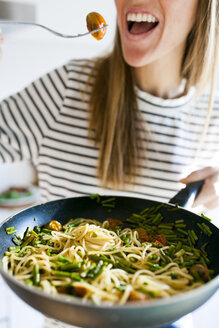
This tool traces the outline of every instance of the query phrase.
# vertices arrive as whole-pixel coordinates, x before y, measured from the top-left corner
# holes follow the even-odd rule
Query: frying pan
[[[35,287],[30,287],[18,281],[13,277],[3,271],[1,263],[0,266],[0,272],[8,285],[18,296],[31,306],[46,315],[72,325],[76,325],[80,327],[95,328],[150,327],[160,327],[171,323],[197,308],[210,298],[216,291],[219,286],[219,258],[218,254],[219,246],[219,230],[211,223],[199,216],[180,207],[176,210],[170,212],[170,208],[174,208],[176,203],[184,206],[189,202],[196,197],[203,184],[203,180],[199,182],[190,184],[178,193],[170,202],[169,206],[162,207],[160,211],[164,218],[164,222],[172,222],[178,219],[184,219],[188,229],[193,229],[199,237],[197,247],[198,248],[208,240],[207,252],[211,261],[210,268],[214,270],[216,275],[214,279],[202,286],[194,290],[166,299],[161,299],[155,300],[145,303],[130,303],[123,306],[114,305],[110,306],[103,305],[99,306],[90,303],[84,304],[80,299],[62,295],[55,296],[48,295]],[[109,217],[117,218],[121,220],[125,219],[134,213],[138,213],[147,207],[159,206],[160,202],[139,198],[115,196],[115,209],[109,214],[107,209],[88,196],[63,199],[50,202],[29,208],[4,221],[0,227],[0,259],[4,256],[4,252],[12,245],[11,236],[6,234],[5,227],[15,226],[18,235],[22,236],[27,226],[33,228],[36,224],[33,218],[37,217],[37,225],[41,226],[54,219],[64,223],[71,218],[83,217],[102,221]],[[210,238],[200,232],[196,222],[207,224],[213,233]]]

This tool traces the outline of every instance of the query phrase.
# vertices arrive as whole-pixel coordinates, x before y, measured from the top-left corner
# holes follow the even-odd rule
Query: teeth
[[[150,14],[142,13],[129,13],[127,16],[127,21],[138,22],[151,22],[153,23],[158,22],[156,18]]]

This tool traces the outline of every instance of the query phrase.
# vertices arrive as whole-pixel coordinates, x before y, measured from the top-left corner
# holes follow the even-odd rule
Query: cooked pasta
[[[91,301],[97,304],[111,304],[116,303],[122,305],[132,301],[146,301],[158,298],[166,298],[198,287],[210,279],[208,269],[202,263],[201,252],[193,247],[186,246],[181,242],[168,242],[168,236],[158,235],[155,230],[149,234],[144,228],[128,224],[124,225],[122,221],[112,219],[108,219],[102,223],[95,220],[78,218],[70,220],[64,227],[56,221],[52,221],[42,228],[36,226],[33,230],[27,229],[23,238],[15,236],[16,247],[9,247],[2,261],[4,270],[11,274],[17,279],[30,285],[34,285],[50,294],[68,294],[76,297],[80,297],[85,301]]]

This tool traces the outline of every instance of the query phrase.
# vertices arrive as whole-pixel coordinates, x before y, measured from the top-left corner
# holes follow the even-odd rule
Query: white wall
[[[27,28],[19,29],[9,33],[4,33],[4,25],[2,28],[5,40],[2,47],[3,54],[0,63],[0,100],[24,87],[30,82],[41,75],[73,58],[89,58],[105,52],[110,49],[114,35],[115,25],[115,9],[113,0],[50,0],[22,0],[24,1],[13,0],[13,2],[23,2],[35,4],[37,9],[37,22],[48,26],[66,34],[76,34],[86,32],[86,15],[92,11],[96,11],[102,14],[109,26],[105,37],[100,41],[96,41],[93,37],[89,36],[77,39],[62,39],[38,28]]]

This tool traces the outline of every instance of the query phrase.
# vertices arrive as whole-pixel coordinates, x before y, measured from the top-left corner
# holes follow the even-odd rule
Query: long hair
[[[99,149],[99,154],[97,171],[97,175],[100,180],[103,187],[111,186],[114,187],[124,186],[129,182],[135,181],[136,173],[140,173],[141,161],[147,157],[144,145],[146,133],[141,125],[141,115],[138,109],[133,69],[127,65],[123,58],[119,32],[117,27],[114,47],[111,53],[105,57],[97,59],[94,68],[95,78],[91,93],[90,104],[89,131]],[[219,38],[219,5],[217,0],[199,0],[194,26],[188,35],[181,70],[182,78],[186,78],[186,91],[193,85],[200,91],[210,80],[211,88],[211,94],[209,100],[208,118],[206,121],[205,131],[209,120],[213,99],[214,79]]]

